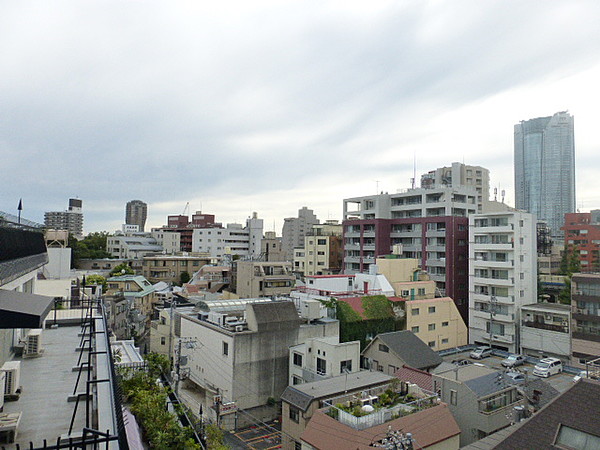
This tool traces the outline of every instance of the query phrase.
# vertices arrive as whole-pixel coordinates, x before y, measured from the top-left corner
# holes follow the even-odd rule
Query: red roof
[[[389,428],[411,433],[419,449],[435,445],[460,434],[460,430],[447,405],[442,403],[436,406],[363,430],[357,430],[341,423],[329,416],[322,410],[316,411],[300,438],[317,449],[349,449],[363,450],[372,449],[371,443],[384,437]]]
[[[430,373],[404,365],[393,374],[402,381],[409,382],[415,384],[421,388],[429,391],[433,391],[433,387],[432,376]]]
[[[364,313],[364,309],[362,303],[362,297],[345,297],[343,298],[338,298],[337,301],[342,301],[348,303],[351,308],[355,311],[363,318],[365,318]],[[393,302],[402,302],[406,301],[406,299],[399,297],[386,297]]]
[[[337,274],[333,275],[320,275],[306,276],[306,278],[353,278],[356,276],[354,275],[340,274]]]

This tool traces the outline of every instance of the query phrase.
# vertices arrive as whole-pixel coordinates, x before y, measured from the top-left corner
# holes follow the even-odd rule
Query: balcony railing
[[[548,324],[539,322],[529,321],[523,321],[522,324],[523,326],[528,327],[539,329],[564,333],[569,333],[569,327],[566,325],[562,325]]]

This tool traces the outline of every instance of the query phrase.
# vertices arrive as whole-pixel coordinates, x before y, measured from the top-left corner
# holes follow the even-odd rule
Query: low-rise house
[[[338,397],[342,395],[348,396],[348,400],[354,397],[361,398],[361,393],[366,390],[379,388],[376,393],[384,392],[394,377],[378,372],[363,371],[331,378],[324,380],[287,387],[281,397],[282,403],[282,449],[294,449],[301,445],[300,441],[306,427],[317,410],[329,405]]]
[[[413,332],[407,330],[379,334],[369,343],[362,353],[364,367],[386,373],[390,375],[395,375],[396,371],[405,365],[418,369],[429,371],[437,366],[442,362],[442,358],[428,346],[421,341]]]
[[[521,353],[535,357],[554,357],[566,362],[570,360],[571,354],[571,340],[570,336],[571,314],[571,306],[557,303],[536,303],[521,306]]]
[[[415,413],[400,417],[381,424],[362,429],[357,429],[343,423],[327,414],[328,409],[320,410],[315,413],[301,436],[302,449],[315,450],[326,450],[340,448],[363,450],[371,449],[375,446],[386,448],[402,448],[448,450],[459,450],[459,441],[460,429],[446,404],[440,404]],[[383,440],[394,447],[386,447]]]
[[[530,448],[541,449],[593,449],[600,448],[600,415],[598,415],[598,405],[600,401],[600,382],[586,379],[582,379],[556,398],[532,417],[515,426],[508,436],[498,442],[494,442],[492,447],[479,447],[483,448],[493,448],[501,450]]]
[[[237,261],[234,266],[235,280],[235,292],[241,298],[247,298],[268,297],[280,295],[289,295],[295,283],[295,277],[292,272],[292,264],[289,262],[277,262],[273,261],[269,262],[253,261]]]
[[[147,256],[143,258],[142,274],[146,279],[152,283],[165,282],[173,284],[180,284],[182,280],[182,273],[188,279],[183,281],[185,282],[191,279],[193,273],[197,271],[206,264],[210,264],[212,258],[207,254],[196,254],[192,255],[188,254],[178,254],[174,255],[159,255]]]
[[[290,348],[289,375],[289,385],[295,385],[320,380],[348,373],[360,371],[360,341],[345,342],[339,343],[339,336],[332,337],[325,337],[313,338]]]
[[[513,407],[525,404],[525,398],[519,393],[518,388],[512,381],[501,372],[481,365],[456,366],[444,373],[433,374],[433,386],[442,401],[448,405],[461,429],[460,445],[465,446],[511,424]]]

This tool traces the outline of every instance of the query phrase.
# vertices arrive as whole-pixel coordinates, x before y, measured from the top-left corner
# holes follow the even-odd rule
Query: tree
[[[113,256],[106,251],[108,232],[102,231],[104,232],[96,232],[90,233],[80,241],[76,240],[73,236],[69,235],[68,245],[72,250],[72,264],[76,267],[81,259],[97,259],[110,258]]]
[[[86,284],[87,286],[96,284],[97,285],[101,285],[102,287],[102,291],[105,292],[107,284],[106,279],[104,276],[92,274],[93,275],[88,275],[86,278]]]
[[[181,272],[180,277],[180,284],[182,285],[190,281],[191,278],[189,273],[184,271],[185,272]]]
[[[127,275],[133,275],[134,273],[133,269],[127,264],[123,263],[116,266],[111,270],[110,274],[111,278],[112,276]]]

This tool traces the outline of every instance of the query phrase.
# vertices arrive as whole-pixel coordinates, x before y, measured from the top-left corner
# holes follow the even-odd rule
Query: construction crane
[[[186,204],[182,213],[182,215],[190,215],[189,214],[189,202],[186,202]],[[186,213],[187,211],[187,214]]]

